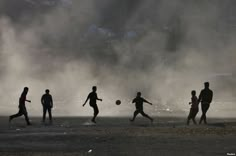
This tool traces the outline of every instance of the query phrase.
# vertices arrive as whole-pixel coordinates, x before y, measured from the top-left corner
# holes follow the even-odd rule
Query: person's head
[[[93,92],[96,92],[97,91],[97,87],[95,86],[92,87]]]
[[[209,82],[205,82],[204,85],[207,90],[209,87]]]
[[[47,94],[49,94],[50,90],[49,92],[49,89],[46,89],[45,92]]]
[[[24,87],[23,92],[23,93],[27,94],[29,89],[27,88],[29,87]]]
[[[196,96],[196,91],[194,90],[192,90],[191,93],[192,96]]]
[[[137,92],[137,97],[141,97],[141,92]]]

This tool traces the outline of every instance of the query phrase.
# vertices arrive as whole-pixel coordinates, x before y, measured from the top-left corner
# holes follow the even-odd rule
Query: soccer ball
[[[121,103],[121,101],[120,100],[116,100],[116,105],[120,105]]]

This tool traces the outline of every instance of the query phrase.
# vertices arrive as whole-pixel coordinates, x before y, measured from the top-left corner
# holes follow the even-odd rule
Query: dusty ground
[[[236,119],[209,119],[209,125],[185,126],[185,118],[156,118],[154,124],[150,124],[148,120],[139,117],[134,123],[130,123],[128,118],[98,118],[98,124],[92,126],[89,122],[89,118],[56,118],[53,125],[48,124],[44,125],[40,123],[40,118],[32,118],[33,126],[25,126],[24,119],[20,118],[15,120],[9,125],[6,117],[1,117],[0,120],[1,125],[0,130],[0,156],[13,156],[17,155],[24,156],[59,156],[63,155],[67,156],[90,155],[113,156],[125,155],[146,156],[155,156],[160,155],[167,156],[171,155],[192,156],[205,156],[217,155],[221,156],[232,155],[236,154]]]

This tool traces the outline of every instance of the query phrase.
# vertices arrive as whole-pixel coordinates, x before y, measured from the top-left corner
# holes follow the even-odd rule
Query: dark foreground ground
[[[121,156],[159,156],[157,155],[166,156],[178,155],[185,156],[220,156],[235,155],[236,151],[236,119],[209,119],[209,125],[185,126],[185,118],[157,118],[153,124],[150,124],[148,120],[139,117],[134,123],[130,123],[128,118],[105,118],[99,117],[97,125],[91,125],[88,118],[56,118],[53,125],[46,124],[46,125],[41,124],[40,118],[31,118],[33,126],[25,126],[24,119],[20,118],[15,120],[9,125],[7,121],[7,117],[0,117],[0,156],[13,156],[17,155],[22,156],[77,156],[82,155]]]

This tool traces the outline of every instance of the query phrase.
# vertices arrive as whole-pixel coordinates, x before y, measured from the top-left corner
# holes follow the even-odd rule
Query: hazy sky
[[[28,96],[33,102],[27,106],[30,115],[40,115],[41,111],[40,98],[46,88],[50,89],[55,101],[55,108],[54,113],[58,115],[92,115],[92,109],[88,106],[83,109],[82,105],[93,85],[98,86],[98,95],[103,99],[103,103],[98,103],[100,108],[100,115],[128,115],[133,113],[134,107],[130,102],[135,96],[137,91],[141,91],[144,97],[155,104],[154,106],[146,106],[146,111],[153,115],[162,115],[168,107],[173,112],[186,112],[189,108],[190,92],[194,89],[199,93],[205,81],[209,81],[215,94],[210,114],[214,116],[218,115],[223,116],[233,114],[235,109],[234,102],[236,66],[234,62],[236,57],[235,46],[236,20],[235,0],[197,0],[178,0],[174,1],[158,0],[151,0],[147,1],[135,0],[86,0],[59,1],[34,0],[28,1],[5,0],[0,2],[1,10],[0,25],[0,98],[0,115],[8,115],[17,112],[18,99],[24,86],[28,86],[30,90]],[[114,104],[118,98],[123,102],[119,107]]]

